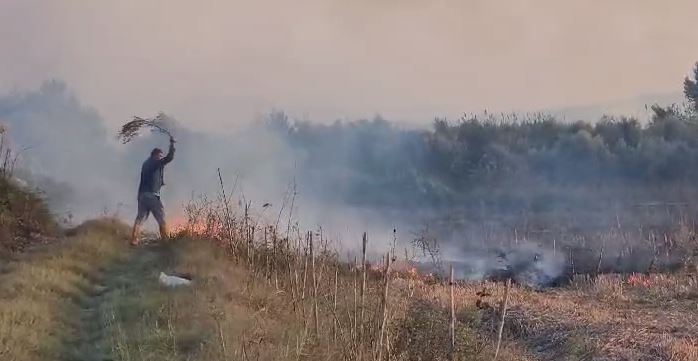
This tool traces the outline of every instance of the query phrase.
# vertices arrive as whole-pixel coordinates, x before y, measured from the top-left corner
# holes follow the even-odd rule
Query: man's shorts
[[[148,216],[151,212],[158,223],[161,226],[165,224],[165,215],[164,208],[161,201],[159,196],[151,193],[143,193],[138,195],[138,211],[136,219],[136,224],[141,224]]]

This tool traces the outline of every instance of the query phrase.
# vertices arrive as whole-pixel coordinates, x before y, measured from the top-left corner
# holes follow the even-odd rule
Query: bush
[[[19,251],[23,249],[32,242],[40,241],[42,236],[51,236],[56,234],[58,228],[44,200],[37,194],[21,187],[6,177],[0,177],[0,253]]]

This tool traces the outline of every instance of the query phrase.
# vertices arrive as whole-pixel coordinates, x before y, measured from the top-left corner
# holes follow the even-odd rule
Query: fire
[[[423,281],[429,281],[433,276],[432,274],[421,274],[413,261],[395,260],[391,262],[390,273],[393,277],[401,279],[409,279]],[[367,270],[372,273],[379,275],[384,275],[385,271],[385,264],[381,262],[372,264],[367,262]],[[356,266],[356,270],[360,270],[360,265]]]
[[[216,230],[218,229],[217,224],[209,224],[203,219],[193,220],[181,215],[176,215],[167,220],[171,234],[178,235],[186,234],[192,236],[206,236],[214,239],[217,234]]]
[[[634,286],[645,287],[647,288],[652,286],[652,280],[648,277],[644,275],[640,274],[633,274],[628,277],[627,282],[629,285]]]
[[[179,215],[177,215],[167,220],[167,222],[171,232],[175,233],[179,233],[182,231],[187,229],[187,221],[183,216]]]

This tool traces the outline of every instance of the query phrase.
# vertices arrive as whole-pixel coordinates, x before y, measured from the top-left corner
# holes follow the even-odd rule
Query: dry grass
[[[197,360],[202,361],[228,359],[253,360],[276,360],[377,359],[378,352],[380,303],[380,274],[368,274],[364,306],[364,323],[360,325],[360,300],[354,301],[354,273],[345,267],[337,272],[337,308],[334,303],[335,278],[332,271],[337,264],[317,264],[317,300],[312,297],[310,275],[306,274],[306,293],[296,288],[294,297],[288,287],[290,279],[267,277],[244,266],[235,264],[221,249],[208,241],[180,239],[158,252],[167,259],[161,265],[164,269],[194,275],[192,287],[177,289],[162,288],[148,274],[138,286],[112,297],[107,318],[112,320],[110,327],[117,360]],[[450,350],[448,332],[448,315],[445,309],[431,302],[403,294],[407,289],[398,287],[391,296],[395,300],[390,309],[384,358],[396,360],[483,360],[491,356],[484,339],[478,338],[468,322],[460,322],[457,328],[457,349],[454,357]],[[504,357],[503,360],[524,360],[522,357]],[[317,302],[317,323],[313,313]]]
[[[66,352],[72,338],[77,332],[80,301],[91,292],[100,267],[107,265],[123,255],[123,248],[116,240],[119,233],[114,232],[120,227],[104,220],[104,228],[110,231],[86,229],[59,243],[35,252],[24,259],[12,263],[0,278],[0,359],[23,361],[56,359]]]
[[[296,226],[280,227],[252,218],[248,204],[238,213],[214,202],[196,209],[184,232],[213,240],[244,271],[247,287],[274,295],[263,299],[271,306],[259,308],[292,316],[295,321],[282,323],[315,347],[297,354],[306,358],[375,359],[413,360],[420,359],[491,359],[499,316],[497,306],[503,295],[503,285],[491,282],[462,284],[456,289],[455,300],[458,315],[457,332],[458,344],[453,354],[450,345],[448,312],[450,305],[448,288],[439,283],[411,278],[409,273],[390,272],[386,317],[383,297],[385,273],[380,264],[365,268],[368,282],[362,298],[363,265],[343,264],[319,232],[302,233]],[[697,320],[696,287],[695,275],[686,273],[672,275],[628,276],[606,275],[576,279],[568,286],[541,292],[520,286],[512,288],[505,328],[501,360],[589,360],[594,358],[660,360],[690,360],[696,349]],[[380,326],[386,323],[387,342],[382,342]],[[335,295],[334,270],[338,273],[338,291]],[[483,297],[476,294],[484,289],[492,295]]]
[[[309,318],[311,306],[307,302],[303,311],[295,312],[301,305],[290,302],[286,291],[258,278],[246,268],[235,264],[221,249],[209,242],[180,239],[159,254],[168,256],[163,268],[195,276],[193,287],[178,289],[167,289],[147,280],[126,294],[114,298],[111,307],[112,319],[116,321],[112,326],[118,359],[179,360],[218,360],[225,359],[258,360],[300,359],[317,360],[345,355],[349,346],[337,339],[344,336],[331,332],[315,332],[314,323]],[[325,331],[334,321],[322,312],[318,319],[319,326]],[[374,303],[377,298],[372,295],[366,303]],[[343,301],[337,311],[345,313]],[[141,296],[136,301],[134,294]]]
[[[268,257],[259,249],[253,258],[260,267],[237,263],[214,242],[183,239],[161,246],[132,251],[117,239],[126,238],[127,229],[112,222],[99,221],[87,223],[70,231],[70,239],[44,248],[14,263],[3,277],[0,293],[0,360],[97,359],[102,356],[117,360],[275,360],[376,359],[381,350],[378,345],[380,325],[385,324],[384,358],[411,360],[420,359],[452,359],[447,339],[448,323],[443,321],[446,312],[435,305],[397,295],[408,290],[397,286],[386,303],[382,273],[367,270],[365,292],[362,303],[354,295],[361,270],[342,265],[325,249],[318,247],[310,260],[307,256],[294,259],[292,268],[278,268],[276,273],[268,272],[272,264],[258,262]],[[457,359],[480,360],[483,346],[462,323],[458,328]],[[179,289],[167,289],[157,283],[157,274],[161,271],[194,274],[194,285]],[[423,324],[429,324],[431,333],[423,333]],[[386,309],[385,322],[379,322]],[[83,317],[86,312],[96,317]]]
[[[25,249],[32,244],[39,243],[46,237],[56,235],[58,228],[42,198],[36,194],[21,188],[11,180],[0,175],[0,258]]]
[[[138,135],[143,128],[149,128],[153,131],[159,132],[167,135],[171,137],[172,135],[167,128],[168,124],[171,120],[167,115],[160,111],[154,118],[143,118],[134,116],[132,120],[124,124],[118,134],[118,137],[124,145],[129,142]]]
[[[104,308],[116,360],[205,360],[242,359],[241,351],[258,354],[260,359],[272,359],[263,355],[280,351],[271,347],[282,344],[283,335],[265,332],[263,337],[259,336],[262,329],[280,329],[280,320],[266,316],[268,303],[266,294],[245,287],[245,273],[223,257],[209,243],[178,240],[176,244],[157,250],[157,259],[148,259],[146,263],[150,263],[143,274],[135,275],[138,279],[108,299]],[[157,282],[156,273],[159,269],[180,271],[195,275],[193,286],[179,289],[170,289],[160,286]]]
[[[242,217],[229,216],[227,206],[211,207],[211,202],[202,202],[203,208],[189,205],[190,222],[181,232],[182,237],[200,237],[210,239],[187,251],[178,263],[178,270],[203,277],[193,291],[198,296],[185,302],[184,308],[195,311],[200,316],[209,313],[208,320],[218,320],[214,325],[224,336],[218,335],[220,349],[239,357],[254,359],[278,359],[411,360],[484,360],[493,357],[490,335],[479,333],[480,317],[474,306],[461,304],[457,307],[456,346],[453,350],[450,342],[448,308],[434,296],[443,287],[413,279],[411,272],[389,272],[386,279],[385,266],[342,263],[319,231],[303,233],[294,226],[289,226],[288,236],[278,234],[276,228],[251,219],[247,205]],[[527,360],[526,351],[507,340],[501,354],[503,360]],[[194,358],[200,361],[222,356],[206,348],[216,341],[215,337],[205,341]],[[252,319],[239,320],[241,313],[255,315]],[[209,306],[193,305],[202,300],[210,300]],[[212,329],[211,325],[202,325],[201,330]],[[185,324],[192,325],[197,322],[188,319]]]
[[[577,278],[570,286],[542,291],[519,286],[514,287],[510,295],[511,310],[507,314],[506,339],[515,341],[514,347],[524,347],[535,359],[550,360],[588,360],[603,357],[618,360],[694,360],[698,347],[696,336],[698,332],[698,298],[696,294],[695,275],[688,274],[633,276],[605,275],[595,278]],[[460,303],[459,308],[467,309],[479,301],[483,309],[480,313],[480,322],[472,325],[483,335],[492,335],[498,318],[496,303],[503,295],[503,284],[485,282],[474,284],[462,284],[457,290],[457,299]],[[436,289],[429,291],[442,305],[448,298],[446,292]],[[484,290],[491,295],[484,297],[477,296]],[[632,281],[640,276],[644,282]]]
[[[252,219],[246,206],[242,217],[216,215],[216,209],[198,213],[206,220],[187,227],[173,243],[131,251],[113,240],[126,237],[127,230],[112,223],[88,223],[71,231],[72,241],[56,245],[13,265],[0,284],[0,355],[3,360],[39,360],[57,354],[70,355],[75,342],[86,343],[81,323],[73,318],[96,283],[110,288],[93,308],[98,313],[94,321],[113,360],[330,360],[492,360],[504,285],[491,282],[458,284],[454,296],[456,313],[455,348],[450,347],[450,290],[447,285],[418,277],[408,271],[386,272],[385,264],[343,263],[319,232],[302,233],[293,225],[282,237],[274,227]],[[695,360],[698,349],[698,284],[695,273],[619,276],[579,277],[566,287],[538,291],[517,285],[511,288],[500,360]],[[156,283],[159,271],[193,274],[192,286],[170,290]],[[105,276],[100,280],[93,279],[99,269]]]
[[[13,173],[21,152],[16,151],[11,147],[4,127],[0,123],[0,259],[9,258],[12,254],[25,249],[30,245],[44,241],[47,236],[53,236],[57,231],[57,226],[44,201],[38,192],[34,192],[18,182]]]

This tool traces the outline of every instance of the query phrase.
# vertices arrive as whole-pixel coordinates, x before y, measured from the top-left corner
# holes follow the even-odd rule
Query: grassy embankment
[[[222,249],[208,241],[179,239],[170,244],[134,249],[125,246],[127,228],[112,221],[92,221],[78,228],[66,239],[17,258],[0,278],[0,355],[3,360],[98,360],[108,358],[119,360],[202,360],[241,359],[245,360],[355,358],[359,355],[366,360],[377,357],[380,328],[379,315],[383,283],[378,274],[369,274],[362,309],[359,295],[354,296],[360,273],[338,267],[336,280],[328,263],[317,262],[313,286],[310,262],[304,272],[296,275],[306,285],[295,284],[292,297],[281,283],[291,280],[273,279],[256,270],[234,263]],[[426,301],[403,297],[402,292],[416,292],[411,285],[411,291],[400,289],[387,318],[396,325],[385,328],[383,359],[390,353],[393,359],[447,359],[449,354],[448,314]],[[458,351],[462,358],[475,359],[486,354],[483,345],[464,323],[458,326]],[[194,278],[193,286],[170,290],[158,284],[157,275],[161,271],[190,273]]]
[[[235,264],[223,250],[207,241],[180,239],[158,251],[161,256],[166,255],[168,260],[163,268],[193,275],[194,286],[173,290],[156,285],[152,276],[120,296],[109,298],[106,319],[112,320],[110,326],[116,359],[123,360],[293,360],[358,359],[368,360],[377,358],[380,351],[383,358],[410,360],[426,359],[445,360],[451,357],[448,313],[425,295],[433,289],[417,290],[417,283],[396,289],[387,318],[391,325],[384,328],[383,349],[379,348],[380,336],[381,295],[384,285],[378,274],[368,274],[362,318],[360,288],[360,275],[349,270],[316,263],[315,282],[312,276],[312,259],[305,271],[285,279]],[[470,326],[476,316],[470,309],[458,315],[467,322],[458,323],[456,358],[470,360],[491,359],[491,350]],[[502,354],[506,360],[525,359],[513,356],[520,351],[510,346]],[[295,282],[296,275],[299,283],[292,287],[288,282]]]

